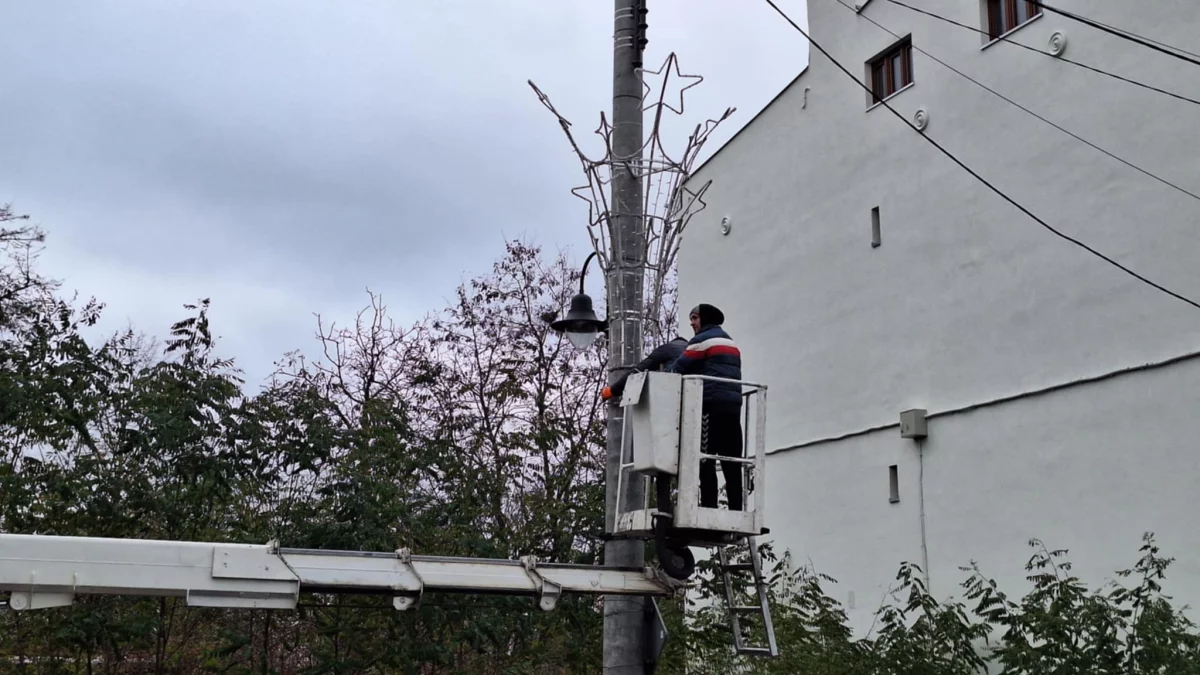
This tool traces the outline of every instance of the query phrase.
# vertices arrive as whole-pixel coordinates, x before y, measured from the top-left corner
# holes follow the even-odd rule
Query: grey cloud
[[[585,207],[567,192],[582,176],[559,130],[524,83],[532,77],[586,133],[609,103],[612,4],[606,1],[520,0],[447,3],[404,0],[104,0],[46,0],[5,6],[6,35],[0,46],[6,104],[0,117],[0,201],[14,200],[52,233],[46,262],[72,286],[107,301],[117,326],[126,319],[160,334],[185,301],[212,294],[216,321],[228,316],[231,347],[250,350],[262,371],[264,355],[308,344],[312,310],[349,318],[368,287],[385,292],[400,320],[410,320],[440,305],[463,276],[487,271],[505,236],[526,235],[549,247],[586,248]],[[709,81],[689,99],[688,124],[735,104],[742,124],[804,65],[778,58],[803,52],[770,14],[724,0],[656,0],[651,8],[651,64],[671,49],[681,52],[686,70],[703,72]]]

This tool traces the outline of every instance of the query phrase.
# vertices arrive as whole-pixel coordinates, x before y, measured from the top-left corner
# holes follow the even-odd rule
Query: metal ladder
[[[729,551],[733,546],[723,546],[718,548],[720,567],[722,573],[734,640],[735,652],[740,655],[766,656],[775,657],[779,654],[768,600],[767,585],[762,572],[762,563],[755,537],[747,538],[750,562],[732,562]],[[753,575],[754,592],[758,602],[751,604],[738,604],[738,595],[748,600],[745,593],[739,592],[736,596],[734,589],[734,574],[748,572]],[[767,644],[747,644],[747,637],[743,633],[743,618],[757,617],[766,636]]]

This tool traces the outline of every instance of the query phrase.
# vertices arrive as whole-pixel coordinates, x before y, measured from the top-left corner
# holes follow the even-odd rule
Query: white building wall
[[[1024,577],[1023,565],[1032,551],[1024,544],[1036,536],[1051,548],[1069,548],[1078,574],[1094,582],[1113,577],[1116,570],[1134,567],[1142,534],[1153,530],[1165,554],[1179,558],[1168,577],[1171,590],[1181,591],[1180,600],[1194,606],[1200,597],[1200,526],[1195,517],[1197,480],[1200,476],[1200,416],[1200,358],[1159,369],[1126,375],[1102,382],[931,421],[932,432],[925,445],[925,498],[931,574],[943,593],[963,578],[957,569],[972,557],[1014,589]]]
[[[680,260],[681,306],[710,301],[726,311],[727,328],[742,347],[746,378],[771,384],[768,447],[782,451],[768,461],[768,520],[781,543],[842,581],[843,603],[855,589],[855,613],[872,612],[901,559],[920,562],[916,448],[894,426],[904,408],[923,407],[936,414],[1200,351],[1200,311],[1151,289],[1043,229],[961,170],[883,108],[866,111],[866,95],[814,49],[809,70],[699,171],[693,182],[712,180],[705,210],[688,226]],[[1030,536],[1078,553],[1079,569],[1102,574],[1132,562],[1142,530],[1158,531],[1168,553],[1182,560],[1174,582],[1189,584],[1185,601],[1200,603],[1200,532],[1186,508],[1187,487],[1200,481],[1200,449],[1188,410],[1196,408],[1200,370],[1178,363],[1165,369],[1069,388],[1034,398],[932,420],[925,465],[926,526],[934,590],[953,593],[958,567],[976,558],[991,571],[1019,582]],[[931,121],[926,133],[1046,221],[1178,292],[1200,299],[1200,202],[1126,167],[1023,113],[914,51],[915,85],[888,101],[906,116],[925,108]],[[1146,91],[1004,43],[981,49],[983,37],[881,0],[872,0],[863,13],[964,72],[1096,144],[1200,194],[1200,107]],[[1020,29],[1011,38],[1042,49],[1056,30],[1067,33],[1066,57],[1200,99],[1200,69],[1048,13]],[[1189,0],[1059,0],[1063,8],[1200,52],[1200,6]],[[808,0],[812,35],[861,78],[865,61],[896,40],[835,0]],[[969,0],[905,0],[963,23],[980,26],[979,3]],[[888,504],[887,465],[899,464],[902,500]],[[880,207],[883,246],[870,247],[870,209]],[[721,235],[722,217],[731,218],[732,233]]]
[[[1067,548],[1078,575],[1096,585],[1115,578],[1114,572],[1134,566],[1143,533],[1153,531],[1165,554],[1178,558],[1168,577],[1167,590],[1185,604],[1200,601],[1200,526],[1194,517],[1200,423],[1200,357],[1174,365],[932,419],[923,448],[892,429],[776,454],[767,460],[768,524],[778,544],[840,582],[830,592],[848,608],[853,625],[860,631],[867,629],[902,560],[922,564],[920,454],[924,454],[924,508],[931,588],[939,596],[961,595],[962,567],[978,560],[983,572],[1014,595],[1026,589],[1024,566],[1033,551],[1026,543],[1036,537],[1052,549]],[[898,465],[900,503],[889,503],[888,466]]]

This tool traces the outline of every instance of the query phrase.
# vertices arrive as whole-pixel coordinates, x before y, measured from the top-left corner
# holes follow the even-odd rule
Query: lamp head
[[[574,296],[571,301],[570,308],[564,318],[553,322],[550,328],[559,333],[564,333],[575,347],[582,349],[587,347],[594,343],[598,336],[606,327],[606,323],[597,317],[593,308],[592,299],[587,294],[581,293]]]

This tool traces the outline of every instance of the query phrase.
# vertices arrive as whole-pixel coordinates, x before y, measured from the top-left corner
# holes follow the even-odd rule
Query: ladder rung
[[[753,571],[754,567],[752,563],[735,563],[729,564],[722,565],[722,569],[728,571]]]
[[[750,655],[774,655],[769,647],[742,647],[737,650],[739,654]]]
[[[755,606],[736,606],[732,608],[732,611],[742,613],[762,613],[762,607],[757,605]]]

